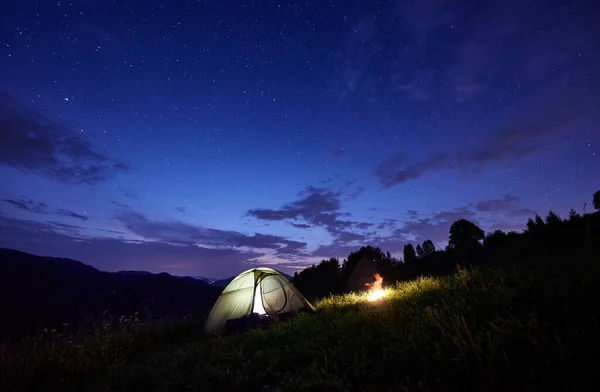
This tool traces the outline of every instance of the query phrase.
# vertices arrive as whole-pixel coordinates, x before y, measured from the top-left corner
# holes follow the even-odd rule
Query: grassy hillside
[[[318,314],[303,314],[293,321],[235,336],[204,338],[201,334],[202,319],[94,335],[71,343],[59,337],[40,336],[35,340],[12,345],[6,342],[0,351],[0,390],[266,390],[461,390],[574,390],[595,379],[600,333],[599,320],[600,276],[598,264],[589,262],[550,261],[539,265],[468,271],[462,269],[449,276],[438,278],[422,278],[390,288],[386,299],[373,303],[358,295],[330,297],[317,303]]]

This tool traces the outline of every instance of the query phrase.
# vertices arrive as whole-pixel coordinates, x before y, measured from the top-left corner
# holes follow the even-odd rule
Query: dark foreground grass
[[[39,339],[11,348],[6,344],[0,353],[0,390],[107,390],[114,391],[137,390],[266,390],[366,390],[576,390],[594,386],[597,372],[600,329],[598,324],[600,281],[598,265],[591,262],[548,262],[534,267],[506,267],[494,270],[459,270],[451,276],[440,278],[423,278],[389,289],[387,298],[372,304],[359,295],[331,297],[317,303],[318,314],[302,314],[294,321],[236,336],[202,338],[200,320],[144,327],[88,336],[84,341],[72,343]]]

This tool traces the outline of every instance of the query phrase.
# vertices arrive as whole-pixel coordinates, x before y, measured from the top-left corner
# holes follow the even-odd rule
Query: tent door
[[[255,286],[253,309],[253,313],[257,313],[262,315],[266,314],[266,311],[263,304],[263,299],[261,286],[260,282],[257,282]]]

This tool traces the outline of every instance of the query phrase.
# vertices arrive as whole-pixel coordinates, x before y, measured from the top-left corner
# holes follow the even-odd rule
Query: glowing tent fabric
[[[221,332],[224,328],[227,320],[240,318],[254,313],[265,314],[265,313],[277,320],[277,315],[285,313],[297,313],[300,309],[315,310],[314,308],[293,285],[293,284],[278,272],[270,268],[254,268],[241,273],[225,288],[208,315],[204,330],[207,333]]]

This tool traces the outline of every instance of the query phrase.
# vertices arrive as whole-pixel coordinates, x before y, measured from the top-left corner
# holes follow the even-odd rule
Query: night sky
[[[485,230],[520,230],[534,213],[545,216],[550,209],[565,217],[570,207],[580,211],[600,186],[600,9],[596,1],[330,1],[289,2],[213,1],[51,1],[1,0],[0,13],[0,245],[37,254],[75,258],[103,270],[144,270],[194,276],[225,277],[257,265],[270,265],[288,273],[334,255],[342,258],[366,243],[398,255],[407,241],[431,240],[444,247],[451,223],[459,217],[474,221]]]

